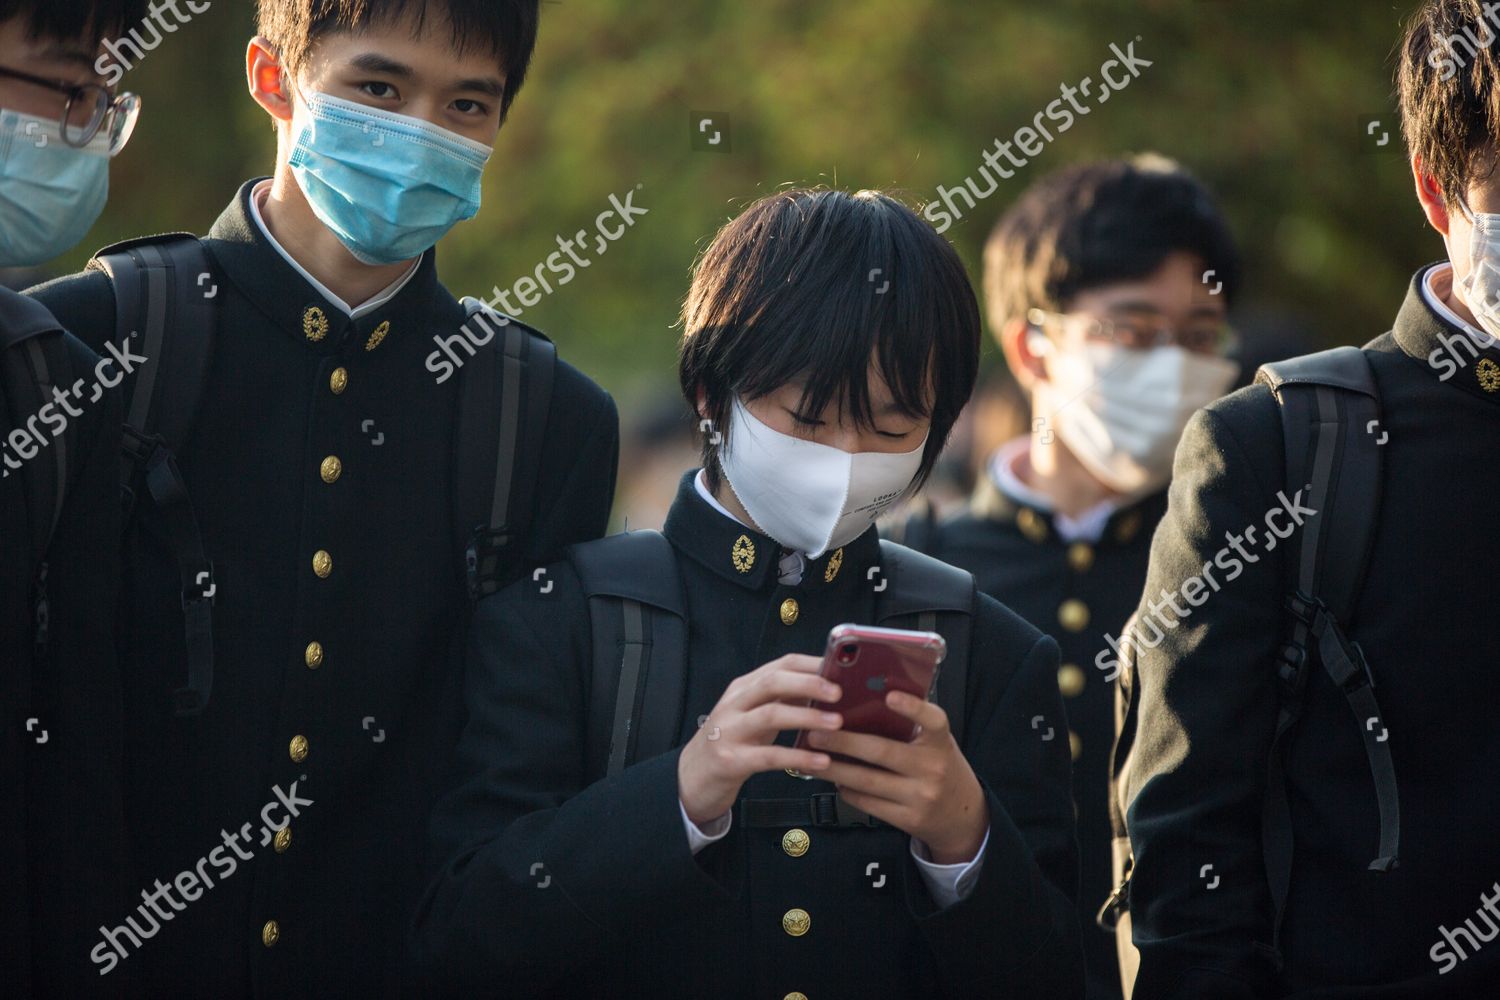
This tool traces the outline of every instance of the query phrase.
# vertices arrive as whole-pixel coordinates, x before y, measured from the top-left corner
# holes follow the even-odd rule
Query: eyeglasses
[[[1111,342],[1129,350],[1145,350],[1164,345],[1178,346],[1192,353],[1219,356],[1230,354],[1239,343],[1238,336],[1227,322],[1220,320],[1199,322],[1181,330],[1135,318],[1102,319],[1082,314],[1061,314],[1034,308],[1028,311],[1027,320],[1033,326],[1040,329],[1049,325],[1081,329],[1087,339]]]
[[[126,145],[138,120],[141,104],[139,96],[132,93],[113,94],[106,88],[98,84],[71,85],[0,66],[0,77],[16,79],[53,91],[65,97],[62,117],[59,121],[61,136],[67,145],[78,148],[88,145],[101,131],[105,131],[109,140],[108,154],[113,157]]]

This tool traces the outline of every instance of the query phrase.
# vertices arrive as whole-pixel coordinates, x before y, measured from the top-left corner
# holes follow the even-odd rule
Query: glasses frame
[[[64,109],[59,122],[59,132],[65,144],[74,148],[82,148],[88,145],[108,123],[110,128],[109,135],[110,141],[109,156],[114,156],[125,146],[133,132],[139,114],[141,103],[139,96],[131,92],[113,93],[106,87],[98,84],[75,85],[0,66],[0,77],[14,79],[48,89],[65,97]],[[74,106],[80,99],[91,101],[94,108],[87,125],[75,136],[73,126],[69,124]],[[123,123],[115,127],[116,120]]]
[[[1061,326],[1072,322],[1084,328],[1086,338],[1106,340],[1130,350],[1147,350],[1162,346],[1177,346],[1189,352],[1206,356],[1226,357],[1232,355],[1240,344],[1240,337],[1227,320],[1221,322],[1218,341],[1212,351],[1199,351],[1183,343],[1178,331],[1169,325],[1161,324],[1151,331],[1149,342],[1144,345],[1122,344],[1115,334],[1116,320],[1103,319],[1082,313],[1066,314],[1034,308],[1027,311],[1027,323],[1040,330],[1049,323]]]

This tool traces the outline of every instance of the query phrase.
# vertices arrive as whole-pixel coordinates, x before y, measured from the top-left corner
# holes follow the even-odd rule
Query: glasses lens
[[[81,147],[87,144],[97,133],[110,106],[110,96],[104,88],[90,85],[78,89],[70,99],[62,126],[63,141],[72,146]]]
[[[131,93],[123,93],[113,100],[111,110],[109,155],[113,156],[121,151],[132,135],[140,114],[141,100],[138,95]]]

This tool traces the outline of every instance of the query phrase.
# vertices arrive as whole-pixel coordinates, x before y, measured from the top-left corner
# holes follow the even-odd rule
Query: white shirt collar
[[[793,586],[800,583],[805,567],[805,557],[803,553],[783,549],[779,562],[779,579],[782,584]],[[705,470],[700,469],[694,480],[695,487],[699,495],[715,510],[732,521],[752,530],[760,530],[752,525],[746,524],[722,505],[707,487]]]
[[[1432,265],[1425,273],[1419,287],[1426,303],[1441,317],[1453,326],[1466,332],[1482,346],[1488,347],[1494,345],[1496,339],[1484,331],[1476,329],[1456,314],[1445,302],[1445,294],[1451,291],[1453,278],[1453,267],[1450,261]]]
[[[1029,455],[1030,439],[1022,436],[1006,443],[996,450],[989,464],[990,475],[996,487],[1011,499],[1035,508],[1051,513],[1058,536],[1065,542],[1083,541],[1096,542],[1102,537],[1110,517],[1120,509],[1120,501],[1107,497],[1075,517],[1057,512],[1051,499],[1028,485],[1022,480],[1017,469],[1018,464]]]
[[[307,281],[330,303],[354,320],[375,310],[397,295],[415,274],[420,264],[420,257],[414,261],[406,273],[374,296],[357,306],[351,306],[336,295],[310,273],[278,242],[265,223],[261,210],[261,203],[268,195],[272,181],[268,178],[255,185],[250,194],[251,215],[256,225],[267,240],[283,259]]]

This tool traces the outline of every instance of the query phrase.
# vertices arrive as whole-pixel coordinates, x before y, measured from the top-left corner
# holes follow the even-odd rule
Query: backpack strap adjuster
[[[465,561],[467,588],[470,599],[476,602],[488,593],[493,592],[493,581],[497,565],[509,546],[511,539],[511,532],[508,525],[495,529],[482,526],[475,527],[465,551]]]

